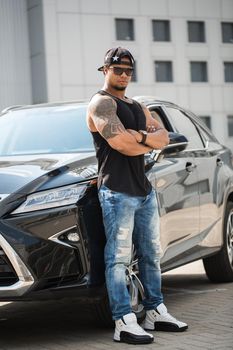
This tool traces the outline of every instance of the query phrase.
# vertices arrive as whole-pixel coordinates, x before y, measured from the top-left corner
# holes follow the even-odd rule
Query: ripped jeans
[[[99,198],[102,209],[106,238],[105,255],[105,271],[107,288],[113,320],[119,319],[124,315],[132,312],[129,293],[128,292],[126,278],[126,268],[129,264],[131,260],[132,242],[137,250],[140,279],[144,287],[145,297],[143,301],[144,309],[149,310],[156,308],[159,304],[163,302],[163,297],[161,291],[160,248],[159,225],[159,219],[157,199],[154,188],[146,197],[134,197],[123,193],[115,192],[102,185],[99,190]]]

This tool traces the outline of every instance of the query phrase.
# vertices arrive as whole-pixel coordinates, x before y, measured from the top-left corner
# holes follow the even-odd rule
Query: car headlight
[[[87,188],[87,184],[79,185],[81,184],[74,184],[76,185],[71,185],[44,191],[43,191],[29,195],[24,203],[21,204],[17,209],[12,212],[12,214],[16,214],[35,211],[69,205],[74,204],[81,198]]]

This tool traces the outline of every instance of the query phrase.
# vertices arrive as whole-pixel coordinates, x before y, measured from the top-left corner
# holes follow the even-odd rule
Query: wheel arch
[[[226,207],[229,202],[233,202],[233,185],[229,188],[228,189],[225,194],[223,204],[223,212],[222,212],[224,215],[226,208]]]
[[[232,192],[229,194],[228,195],[226,202],[227,204],[230,200],[230,202],[233,202],[233,189]]]

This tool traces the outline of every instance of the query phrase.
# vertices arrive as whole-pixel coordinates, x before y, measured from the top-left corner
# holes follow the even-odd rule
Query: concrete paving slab
[[[171,314],[189,324],[189,329],[183,333],[175,333],[155,332],[155,343],[137,347],[137,349],[174,350],[210,349],[221,350],[233,349],[233,283],[223,284],[213,284],[208,281],[201,262],[197,262],[163,274],[163,289],[165,302]],[[110,350],[115,349],[128,350],[135,349],[135,346],[112,342],[113,330],[101,327],[96,320],[92,311],[87,305],[79,305],[73,300],[60,300],[62,301],[36,302],[26,302],[0,303],[0,350],[84,350]]]

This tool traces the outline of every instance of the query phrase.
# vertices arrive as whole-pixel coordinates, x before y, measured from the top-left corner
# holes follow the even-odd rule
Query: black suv
[[[47,299],[72,296],[95,304],[101,318],[105,321],[111,321],[106,295],[103,252],[105,244],[105,238],[100,206],[98,200],[96,183],[97,175],[97,164],[91,136],[87,128],[85,119],[87,102],[67,102],[10,108],[2,112],[0,119],[0,301]],[[146,104],[152,115],[169,131],[170,143],[163,151],[155,150],[145,156],[145,166],[147,175],[152,185],[157,191],[161,221],[161,240],[163,252],[161,263],[162,272],[202,258],[205,269],[210,281],[221,282],[233,281],[233,160],[231,151],[219,143],[214,136],[198,117],[174,104],[149,97],[138,97],[137,100]],[[135,251],[126,276],[128,283],[133,309],[139,318],[144,313],[141,301],[143,297],[143,289],[138,271]]]

